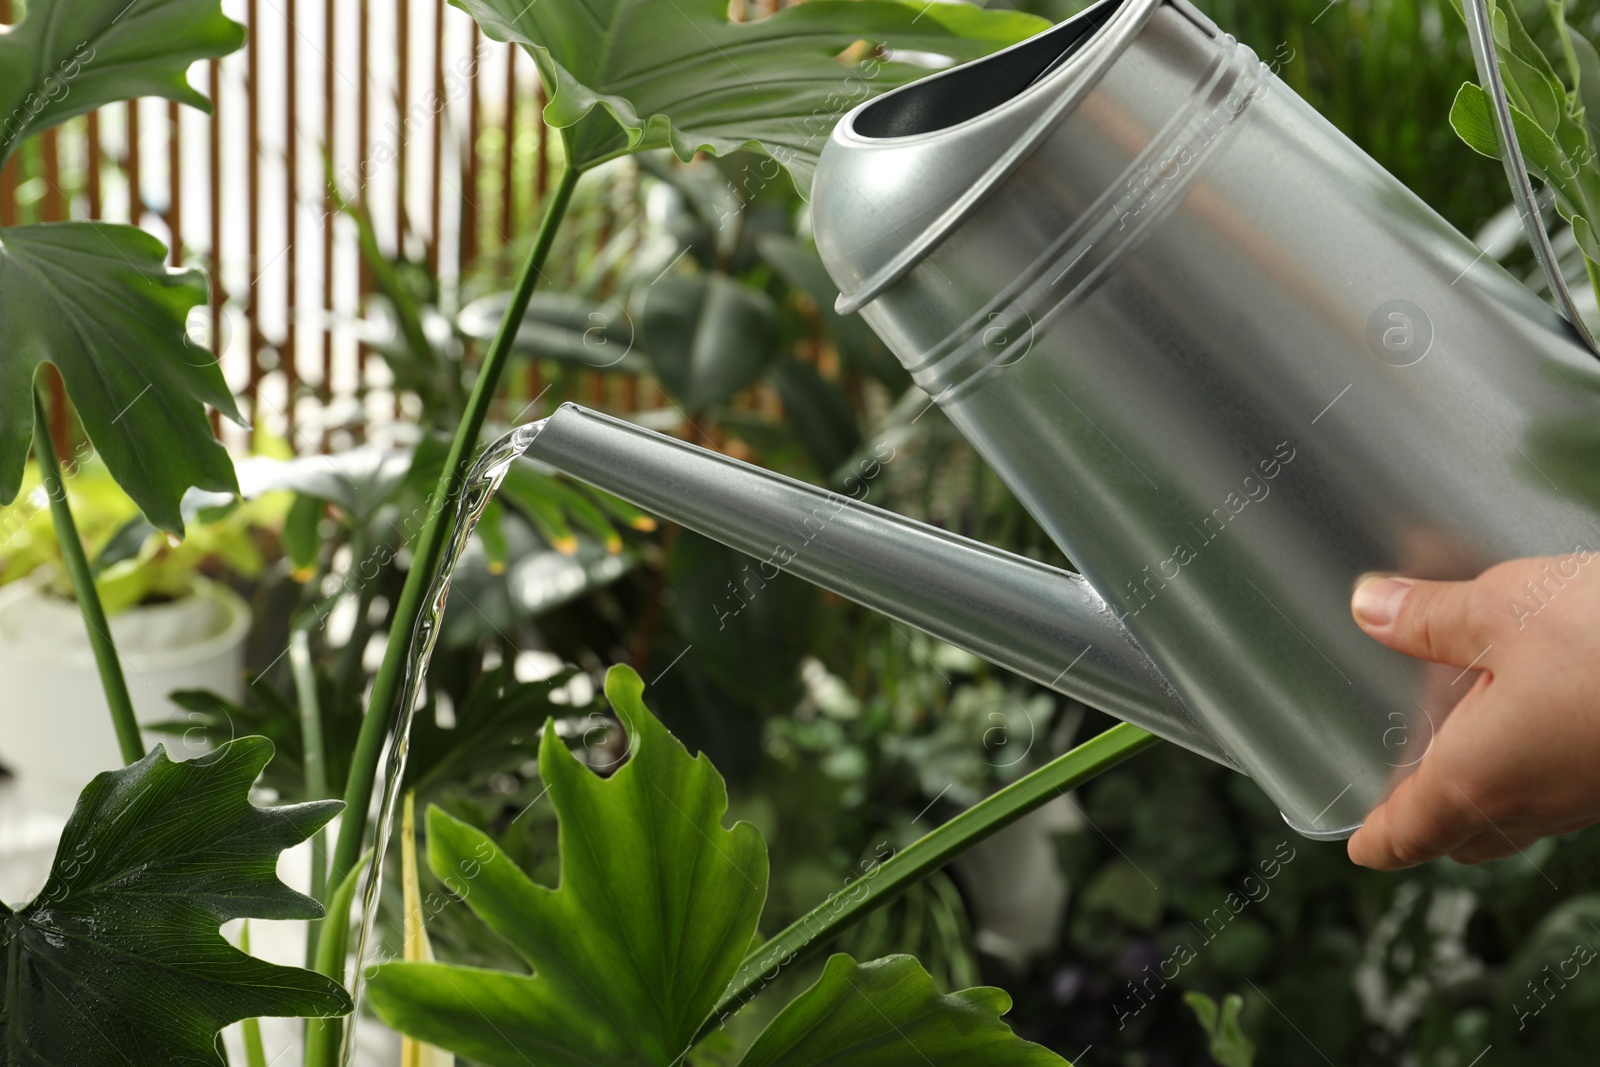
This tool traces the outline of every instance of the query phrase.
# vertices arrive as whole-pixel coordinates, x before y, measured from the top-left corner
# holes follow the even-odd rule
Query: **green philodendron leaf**
[[[769,871],[761,835],[749,824],[721,825],[728,801],[723,780],[704,755],[694,757],[645,709],[640,678],[626,667],[614,667],[606,678],[606,695],[630,734],[629,760],[609,778],[601,778],[577,759],[548,725],[540,748],[540,770],[559,821],[560,883],[553,889],[533,883],[487,836],[435,807],[427,813],[429,863],[436,875],[527,961],[534,974],[516,974],[437,963],[392,962],[379,968],[367,988],[379,1016],[407,1034],[491,1067],[666,1066],[678,1062],[737,969],[765,901]]]
[[[767,233],[756,237],[755,244],[764,261],[780,274],[788,283],[811,297],[819,314],[851,367],[868,374],[900,394],[911,383],[908,374],[882,341],[859,315],[841,315],[834,309],[839,292],[816,251],[789,234]]]
[[[777,352],[779,334],[777,310],[769,297],[721,273],[666,277],[647,288],[639,310],[640,331],[661,384],[690,412],[725,401],[760,378]]]
[[[571,293],[535,292],[513,341],[513,352],[520,356],[617,373],[639,374],[648,370],[648,364],[636,349],[633,325],[626,312],[615,305],[593,301]],[[469,338],[486,343],[494,339],[510,299],[510,293],[497,293],[472,302],[457,317],[457,327]]]
[[[870,95],[925,75],[928,68],[876,60],[850,69],[837,60],[841,52],[863,39],[906,51],[926,51],[969,60],[1047,29],[1047,21],[1017,12],[989,12],[964,4],[904,4],[887,0],[814,0],[750,22],[730,23],[727,0],[538,0],[451,0],[471,14],[490,38],[522,44],[532,54],[551,93],[545,121],[566,131],[569,163],[584,170],[608,158],[649,148],[670,147],[685,161],[699,149],[721,154],[747,146],[765,152],[789,168],[803,196],[808,192],[818,152],[834,120]]]
[[[797,436],[823,476],[832,480],[832,476],[863,444],[854,411],[840,386],[823,378],[814,366],[791,357],[777,360],[769,374],[769,379],[778,391],[786,418],[792,422]]]
[[[312,972],[270,964],[233,948],[218,929],[233,918],[312,919],[323,914],[317,902],[282,885],[275,874],[279,853],[309,837],[342,807],[334,800],[262,810],[249,803],[249,789],[273,752],[265,738],[238,739],[193,762],[173,763],[161,748],[126,768],[100,774],[85,788],[63,833],[49,879],[36,899],[14,912],[0,904],[0,1054],[3,1067],[96,1067],[107,1064],[153,1067],[221,1067],[215,1036],[227,1023],[259,1016],[331,1016],[350,1012],[350,998],[336,982]]]
[[[1000,1018],[1012,1007],[1009,995],[995,987],[977,987],[942,996],[916,959],[901,954],[861,965],[842,953],[830,957],[820,980],[788,1006],[770,1023],[740,1062],[739,1067],[911,1067],[1059,1067],[1067,1062],[1052,1051],[1017,1037]]]
[[[74,222],[0,229],[0,362],[0,504],[9,503],[18,492],[31,438],[33,381],[40,363],[51,362],[60,372],[87,435],[115,479],[156,527],[182,533],[181,500],[189,487],[231,493],[238,490],[232,463],[213,433],[204,409],[207,403],[236,421],[242,421],[213,355],[188,343],[185,331],[189,310],[207,301],[206,283],[200,272],[171,270],[165,264],[165,249],[157,239],[132,226]]]
[[[223,56],[237,49],[244,40],[244,28],[223,15],[220,0],[31,0],[19,25],[0,29],[0,164],[27,136],[114,101],[149,96],[164,97],[210,111],[207,99],[188,84],[186,73],[193,61]]]

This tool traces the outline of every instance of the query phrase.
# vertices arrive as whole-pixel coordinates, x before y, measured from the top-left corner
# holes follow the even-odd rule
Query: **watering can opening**
[[[871,101],[853,114],[852,131],[865,138],[885,139],[926,134],[954,126],[1002,106],[1065,65],[1108,23],[1127,0],[1102,0],[1076,16],[1024,42],[980,60],[964,64],[938,76],[926,78]]]

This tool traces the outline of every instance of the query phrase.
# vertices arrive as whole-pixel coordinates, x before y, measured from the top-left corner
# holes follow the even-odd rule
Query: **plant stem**
[[[371,550],[367,526],[357,522],[353,527],[348,544],[351,552],[351,568],[361,581],[357,595],[357,606],[350,636],[336,657],[334,669],[334,708],[343,709],[356,699],[361,678],[361,663],[371,628],[367,620],[380,577],[375,573],[372,579],[361,578],[361,571]]]
[[[307,798],[319,800],[327,798],[329,793],[320,702],[308,631],[314,612],[305,612],[291,626],[288,655],[298,703],[302,736],[304,782]],[[327,831],[320,828],[311,837],[311,869],[310,896],[325,903],[327,887]],[[314,965],[316,940],[320,923],[314,920],[307,926],[306,963],[308,967]]]
[[[130,765],[144,757],[145,751],[121,666],[87,558],[69,506],[58,460],[50,434],[49,420],[39,390],[34,391],[34,447],[64,562],[90,642],[124,761]]]
[[[448,525],[471,463],[485,419],[533,291],[543,276],[541,271],[580,174],[569,166],[553,191],[532,249],[498,331],[486,355],[429,506],[430,515],[420,536],[392,621],[383,661],[377,674],[352,758],[344,797],[345,805],[330,873],[331,883],[342,882],[359,861],[379,758],[399,710],[400,691],[415,624],[422,611],[427,588],[441,560]],[[324,930],[344,923],[346,917],[330,913],[323,925]]]
[[[696,1036],[696,1043],[761,991],[782,968],[811,955],[852,924],[902,894],[961,853],[1052,800],[1094,778],[1159,741],[1157,737],[1129,724],[1119,724],[990,796],[929,833],[835,893],[775,937],[747,955],[715,1010]]]
[[[349,874],[333,890],[322,925],[323,933],[319,938],[315,970],[341,983],[345,981],[346,958],[350,925],[347,918],[356,893],[362,857],[358,857]],[[339,1067],[345,1027],[354,1024],[354,1019],[326,1017],[307,1019],[307,1028],[304,1067]]]
[[[1565,3],[1558,0],[1547,0],[1546,8],[1554,26],[1562,55],[1567,67],[1568,79],[1576,92],[1581,86],[1581,70],[1576,53],[1570,39],[1570,30],[1565,20]]]

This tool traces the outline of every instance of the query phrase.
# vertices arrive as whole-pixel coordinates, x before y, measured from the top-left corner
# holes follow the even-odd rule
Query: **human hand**
[[[1362,630],[1388,647],[1419,658],[1483,672],[1439,729],[1414,774],[1401,782],[1347,843],[1352,862],[1377,869],[1399,869],[1447,855],[1461,863],[1478,863],[1514,854],[1542,837],[1569,832],[1600,821],[1600,554],[1581,548],[1569,556],[1515,560],[1494,566],[1472,581],[1434,582],[1392,577],[1367,577],[1355,589],[1351,609]]]

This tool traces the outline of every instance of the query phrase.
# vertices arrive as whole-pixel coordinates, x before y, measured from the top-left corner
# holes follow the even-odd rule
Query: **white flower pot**
[[[69,811],[80,789],[97,773],[123,765],[83,618],[74,604],[63,600],[42,583],[24,580],[0,589],[0,761],[18,777],[15,786],[31,805]],[[135,713],[141,723],[166,720],[182,713],[167,697],[172,690],[205,688],[237,701],[243,697],[243,647],[250,623],[249,606],[229,588],[200,581],[193,595],[173,602],[129,609],[109,619]],[[165,735],[146,735],[146,748],[166,740],[171,757],[181,759],[200,754],[204,747]]]

